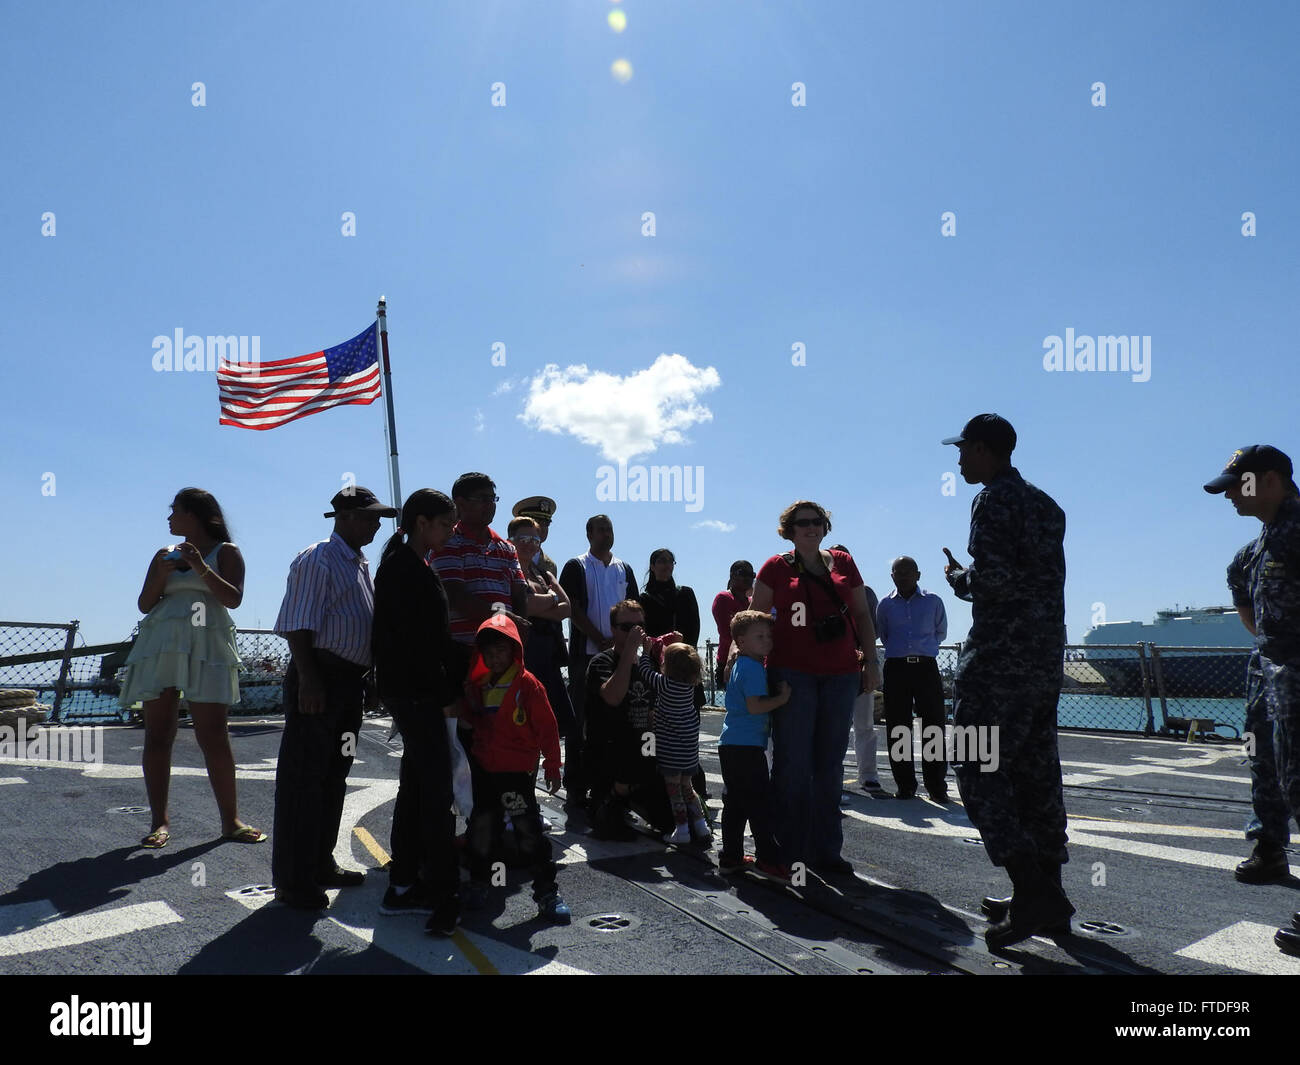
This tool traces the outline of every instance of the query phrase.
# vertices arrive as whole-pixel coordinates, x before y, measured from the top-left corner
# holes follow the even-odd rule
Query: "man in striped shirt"
[[[346,785],[361,726],[365,677],[370,672],[374,590],[363,548],[374,539],[383,517],[396,517],[397,511],[380,503],[373,493],[359,486],[339,492],[332,500],[333,535],[301,552],[291,564],[285,596],[273,629],[288,639],[292,656],[285,680],[285,725],[277,764],[272,869],[277,901],[302,909],[323,909],[329,904],[324,887],[357,886],[365,874],[340,870],[333,857],[342,816]]]
[[[513,545],[489,527],[495,513],[498,499],[493,480],[484,473],[465,473],[456,480],[452,493],[458,517],[451,540],[429,560],[442,581],[448,597],[451,614],[451,635],[459,642],[472,646],[479,626],[498,612],[505,612],[514,621],[522,641],[527,642],[529,626],[526,618],[528,589]]]

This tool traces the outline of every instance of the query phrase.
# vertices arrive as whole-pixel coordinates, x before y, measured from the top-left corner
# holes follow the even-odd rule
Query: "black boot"
[[[1021,941],[1034,935],[1067,925],[1074,910],[1053,876],[1048,874],[1034,860],[1019,859],[1006,863],[1014,887],[1014,893],[1007,915],[998,923],[991,926],[985,933],[986,943],[992,949],[999,949]]]
[[[991,924],[998,924],[1006,918],[1012,901],[1012,896],[1002,897],[986,896],[981,901],[981,912],[987,917]],[[1040,861],[1040,867],[1044,873],[1059,889],[1061,886],[1062,867],[1059,862],[1052,860]],[[1048,935],[1055,936],[1072,934],[1072,929],[1068,920],[1044,930]]]
[[[1251,856],[1236,867],[1234,876],[1238,881],[1250,884],[1263,884],[1286,880],[1289,876],[1289,866],[1287,854],[1280,844],[1262,841],[1256,843]]]

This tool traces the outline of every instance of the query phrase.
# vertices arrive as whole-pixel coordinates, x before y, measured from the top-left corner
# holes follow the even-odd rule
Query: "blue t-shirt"
[[[760,662],[743,655],[736,657],[725,692],[725,717],[718,745],[752,746],[766,748],[770,730],[770,714],[752,714],[747,710],[746,700],[748,696],[766,697],[769,693],[766,669]]]

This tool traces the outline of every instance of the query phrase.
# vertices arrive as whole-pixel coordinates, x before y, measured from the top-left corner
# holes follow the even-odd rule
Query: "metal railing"
[[[64,623],[43,623],[0,621],[0,689],[35,689],[37,701],[51,707],[50,720],[68,723],[128,722],[133,710],[119,706],[117,699],[131,641],[77,646],[79,621]],[[236,645],[242,663],[239,678],[241,702],[231,708],[231,715],[282,713],[282,683],[289,656],[288,641],[268,629],[237,630]]]
[[[1067,645],[1057,723],[1061,728],[1174,736],[1216,735],[1226,739],[1244,732],[1245,669],[1250,649],[1239,647],[1187,648],[1138,643],[1129,645]],[[52,706],[51,719],[64,722],[129,721],[132,709],[118,707],[117,698],[130,641],[78,647],[79,623],[0,622],[0,688],[35,688],[38,701]],[[288,641],[268,629],[237,630],[241,702],[230,709],[233,716],[282,713],[282,680],[289,658]],[[706,704],[721,707],[724,693],[713,673],[718,643],[708,639],[703,646]],[[938,663],[947,701],[951,702],[952,679],[961,645],[950,643],[939,648]]]

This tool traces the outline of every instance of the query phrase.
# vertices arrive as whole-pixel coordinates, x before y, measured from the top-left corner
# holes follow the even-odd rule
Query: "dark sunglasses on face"
[[[797,527],[801,528],[814,527],[824,527],[824,519],[818,517],[816,518],[804,518],[795,520],[791,523]]]
[[[614,622],[612,628],[625,632],[629,632],[634,628],[639,626],[643,623],[640,621],[635,621],[633,622]]]
[[[529,534],[518,534],[512,539],[522,542],[540,542],[540,536]]]

